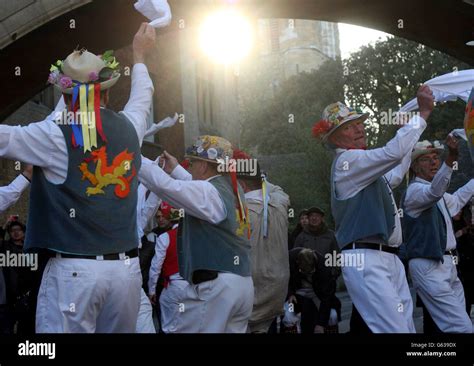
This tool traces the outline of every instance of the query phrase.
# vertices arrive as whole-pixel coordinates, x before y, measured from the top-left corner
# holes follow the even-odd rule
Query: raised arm
[[[469,182],[460,188],[455,192],[451,194],[446,193],[444,196],[446,204],[449,210],[450,215],[453,217],[460,212],[462,208],[466,205],[474,194],[474,179],[471,179]]]
[[[132,72],[131,92],[130,97],[122,113],[126,115],[136,129],[140,144],[141,145],[147,129],[147,120],[149,116],[151,108],[152,98],[154,90],[153,84],[145,64],[146,55],[154,49],[156,37],[154,28],[146,23],[142,23],[134,38],[133,45],[133,52],[134,64]]]

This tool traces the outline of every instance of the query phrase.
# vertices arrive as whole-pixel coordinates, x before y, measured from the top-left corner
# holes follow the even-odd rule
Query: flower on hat
[[[208,158],[213,160],[217,158],[218,154],[217,150],[214,148],[209,148],[207,152],[208,154]]]
[[[99,77],[98,73],[94,72],[91,72],[89,75],[89,81],[94,82],[92,81],[96,81],[100,78]]]
[[[73,84],[72,80],[70,77],[62,75],[62,76],[59,77],[59,84],[61,88],[65,89],[71,87]]]
[[[317,138],[321,138],[321,136],[326,134],[331,128],[332,124],[328,121],[323,119],[314,124],[312,128],[312,135]]]
[[[50,84],[54,84],[58,82],[59,72],[60,71],[56,69],[49,74],[48,81]]]

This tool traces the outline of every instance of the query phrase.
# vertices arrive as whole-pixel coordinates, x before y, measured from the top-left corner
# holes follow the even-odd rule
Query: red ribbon
[[[107,142],[106,137],[103,131],[103,129],[100,112],[100,84],[98,83],[94,85],[94,109],[96,121],[96,127],[99,134],[101,138],[104,142]]]
[[[238,189],[237,176],[235,171],[231,171],[230,174],[232,185],[233,190],[237,201],[238,208],[240,221],[243,221],[243,215],[242,208],[240,204],[239,195]]]

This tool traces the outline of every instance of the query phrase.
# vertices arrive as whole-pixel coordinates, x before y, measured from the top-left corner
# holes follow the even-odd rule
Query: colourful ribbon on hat
[[[79,93],[79,85],[78,85],[74,87],[73,92],[72,101],[72,105],[70,109],[73,113],[74,123],[72,126],[73,133],[72,137],[72,141],[73,147],[77,148],[79,146],[83,146],[83,142],[81,128],[79,123],[76,119],[78,107],[79,105],[78,101]]]
[[[80,85],[79,89],[80,117],[81,126],[83,142],[83,146],[84,152],[91,151],[91,143],[89,133],[88,122],[89,124],[88,117],[88,112],[87,99],[88,89],[87,85]]]
[[[100,112],[100,84],[82,84],[75,81],[77,84],[73,89],[72,103],[70,110],[74,112],[74,116],[76,116],[76,112],[80,109],[80,120],[78,124],[75,119],[72,127],[73,131],[72,142],[73,146],[76,147],[80,146],[84,148],[84,152],[91,151],[93,147],[97,148],[97,132],[103,141],[107,142],[102,123]]]
[[[88,128],[90,143],[90,147],[93,148],[93,147],[97,148],[97,131],[96,127],[95,98],[94,99],[95,93],[95,89],[93,83],[88,86],[88,98],[87,107],[88,121],[89,123]]]
[[[235,195],[237,199],[238,204],[239,222],[242,226],[247,226],[247,234],[249,240],[251,235],[250,230],[250,225],[248,225],[246,212],[244,210],[244,206],[241,199],[238,189],[238,185],[236,171],[232,171],[228,174],[230,174],[232,185],[233,190]]]
[[[107,142],[105,134],[103,131],[102,120],[101,122],[100,105],[100,96],[101,86],[99,83],[95,84],[94,85],[95,95],[94,104],[94,108],[96,123],[97,130],[103,142]]]
[[[264,174],[262,174],[262,186],[263,206],[264,210],[263,211],[264,218],[263,219],[263,236],[264,238],[268,237],[268,211],[269,197],[268,186],[266,178]]]

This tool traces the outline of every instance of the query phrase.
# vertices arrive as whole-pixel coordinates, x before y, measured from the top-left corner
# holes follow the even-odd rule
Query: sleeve
[[[368,150],[347,150],[340,155],[336,163],[335,170],[335,177],[336,193],[339,199],[347,199],[352,197],[360,191],[368,186],[380,177],[398,166],[407,154],[410,155],[413,147],[419,139],[426,126],[426,122],[420,116],[416,116],[411,119],[409,123],[398,130],[396,136],[389,141],[384,147]]]
[[[225,219],[227,214],[224,204],[217,189],[210,183],[206,181],[184,181],[172,179],[156,164],[146,158],[142,157],[142,166],[139,173],[139,179],[147,188],[161,198],[175,207],[184,209],[185,213],[200,219],[205,220],[213,224],[217,224]]]
[[[471,179],[469,182],[460,188],[453,194],[445,193],[444,198],[450,214],[452,217],[459,213],[464,206],[469,202],[471,198],[474,194],[474,179]]]
[[[0,156],[9,159],[22,161],[22,162],[43,168],[48,168],[55,167],[58,162],[66,161],[66,168],[67,166],[67,148],[64,138],[60,129],[53,121],[47,119],[41,122],[32,123],[27,126],[18,126],[0,125]],[[68,169],[63,167],[66,171]]]
[[[431,207],[443,197],[449,185],[452,172],[452,169],[443,163],[441,167],[434,177],[431,184],[413,183],[408,187],[404,203],[405,209],[409,214],[415,217],[419,216],[423,211]]]
[[[29,180],[21,174],[13,180],[9,185],[4,187],[0,187],[0,213],[2,213],[8,209],[11,206],[17,202],[20,197],[22,192],[29,186]]]
[[[188,181],[192,180],[192,175],[185,169],[180,165],[178,165],[171,173],[171,177],[175,179],[181,180]]]
[[[163,233],[157,238],[155,248],[155,253],[152,260],[149,272],[149,280],[148,285],[149,291],[149,295],[152,295],[156,293],[156,285],[161,272],[162,266],[164,262],[169,244],[169,233]]]
[[[141,228],[141,232],[143,232],[151,218],[155,215],[158,209],[161,202],[161,199],[151,192],[146,199],[147,188],[141,183],[138,188],[138,209],[137,211],[139,228]]]
[[[406,154],[403,158],[400,164],[386,174],[385,173],[385,177],[389,183],[392,190],[399,186],[402,183],[404,178],[410,167],[411,163],[411,154]]]
[[[147,122],[151,109],[152,98],[154,91],[154,87],[147,68],[144,64],[138,63],[133,66],[132,75],[132,81],[130,97],[122,112],[130,121],[135,127],[139,139],[140,147],[141,145],[147,129]]]

